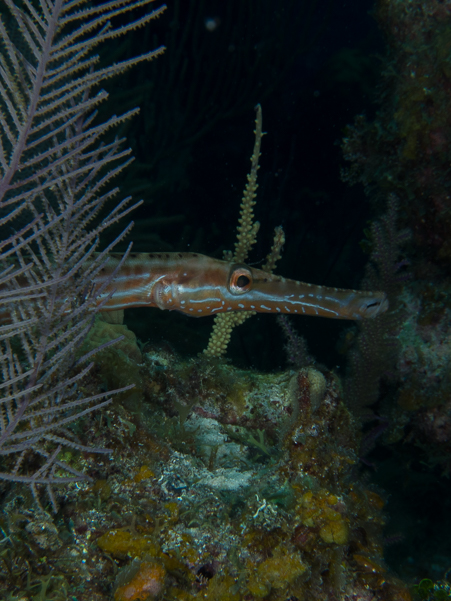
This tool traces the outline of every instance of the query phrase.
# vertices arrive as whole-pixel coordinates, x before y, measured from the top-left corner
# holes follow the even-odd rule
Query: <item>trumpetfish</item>
[[[175,310],[191,316],[198,317],[233,311],[255,311],[261,313],[277,313],[321,316],[329,318],[355,320],[373,318],[387,310],[388,302],[385,292],[348,290],[309,284],[281,277],[250,266],[216,259],[196,253],[130,253],[97,299],[99,303],[103,301],[102,311],[115,311],[133,307],[157,307],[164,310]],[[122,258],[120,254],[112,253],[105,265],[94,279],[94,291],[111,278]],[[111,298],[104,300],[112,292]]]

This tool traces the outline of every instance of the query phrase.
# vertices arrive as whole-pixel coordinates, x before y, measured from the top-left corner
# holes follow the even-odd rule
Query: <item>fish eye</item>
[[[250,280],[247,276],[243,275],[240,275],[237,280],[236,283],[237,286],[241,288],[243,288],[247,286],[250,282]]]
[[[252,286],[252,275],[251,271],[248,267],[239,265],[240,266],[234,266],[230,274],[228,287],[230,292],[235,295],[243,294],[250,290]]]

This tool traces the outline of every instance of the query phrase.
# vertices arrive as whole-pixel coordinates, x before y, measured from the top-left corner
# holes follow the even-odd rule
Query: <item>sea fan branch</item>
[[[104,449],[91,448],[76,439],[66,426],[111,403],[111,395],[128,389],[98,393],[90,376],[92,351],[80,357],[82,345],[97,312],[108,299],[104,292],[111,279],[98,291],[91,282],[108,259],[107,254],[132,226],[125,228],[112,244],[99,253],[98,242],[106,228],[127,216],[134,207],[127,196],[106,211],[106,205],[117,193],[117,188],[100,192],[128,163],[130,151],[121,149],[121,139],[105,144],[102,140],[106,132],[136,114],[137,108],[94,125],[95,109],[108,95],[99,88],[103,81],[158,55],[161,49],[108,66],[99,64],[99,58],[91,52],[100,44],[144,25],[162,12],[160,8],[124,26],[115,27],[110,24],[113,17],[148,5],[151,0],[114,0],[83,8],[85,0],[20,0],[4,0],[12,18],[6,23],[0,21],[0,228],[16,231],[0,243],[0,324],[0,429],[0,479],[28,484],[37,500],[38,485],[45,485],[54,509],[57,503],[51,485],[72,482],[85,476],[58,458],[65,446],[79,451],[110,452]],[[10,322],[4,324],[3,317],[7,312]]]

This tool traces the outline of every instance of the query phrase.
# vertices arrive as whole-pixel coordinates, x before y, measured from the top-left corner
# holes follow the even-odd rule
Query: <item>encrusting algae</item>
[[[166,572],[163,566],[157,563],[145,561],[139,564],[138,570],[128,583],[121,586],[116,590],[114,597],[114,601],[144,601],[157,598],[164,588],[164,583]]]

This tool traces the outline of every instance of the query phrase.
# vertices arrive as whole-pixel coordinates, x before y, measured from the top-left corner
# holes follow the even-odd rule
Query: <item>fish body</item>
[[[109,294],[114,293],[102,307],[102,311],[111,311],[134,307],[157,307],[164,310],[175,310],[191,316],[198,317],[233,311],[255,311],[261,313],[322,316],[330,318],[356,320],[375,317],[388,309],[388,301],[384,292],[377,292],[349,290],[313,285],[274,275],[247,265],[219,260],[195,253],[131,253],[120,267],[113,281],[109,283],[98,298],[99,302]],[[121,255],[111,254],[104,268],[94,280],[95,286],[100,287],[112,274],[122,259]]]

